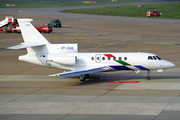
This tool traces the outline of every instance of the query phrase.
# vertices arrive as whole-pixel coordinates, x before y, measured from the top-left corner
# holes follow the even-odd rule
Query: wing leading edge
[[[66,77],[75,76],[79,75],[90,74],[98,72],[102,72],[110,70],[110,68],[106,66],[104,67],[96,68],[86,69],[76,70],[62,73],[54,74],[48,76],[55,76]]]

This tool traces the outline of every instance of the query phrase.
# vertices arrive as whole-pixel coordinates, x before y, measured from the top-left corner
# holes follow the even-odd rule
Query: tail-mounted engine
[[[49,61],[63,65],[66,65],[71,66],[76,64],[77,63],[77,59],[76,56],[61,56],[53,58],[50,60]]]

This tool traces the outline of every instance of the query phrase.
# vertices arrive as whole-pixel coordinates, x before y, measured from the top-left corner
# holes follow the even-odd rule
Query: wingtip
[[[58,74],[52,74],[47,76],[53,76],[60,77],[60,75]]]
[[[22,19],[17,19],[19,23],[20,22],[32,22],[33,20],[34,19],[26,18],[20,18]]]

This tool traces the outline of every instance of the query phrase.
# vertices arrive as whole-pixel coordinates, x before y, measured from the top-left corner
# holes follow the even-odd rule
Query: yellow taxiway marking
[[[148,44],[157,45],[176,45],[176,43],[150,43]]]
[[[1,41],[10,41],[19,40],[23,40],[21,39],[7,39],[5,40],[4,39],[0,40]]]
[[[68,80],[66,81],[71,80],[80,80],[78,79],[70,79],[66,78],[68,79],[0,79],[0,81],[61,81]]]

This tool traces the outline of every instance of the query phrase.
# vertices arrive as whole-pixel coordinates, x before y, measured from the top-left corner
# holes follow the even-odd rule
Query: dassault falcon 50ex
[[[90,74],[98,72],[105,72],[121,70],[125,70],[136,71],[137,73],[142,70],[147,72],[146,79],[150,81],[150,73],[152,70],[156,70],[160,72],[166,69],[171,68],[175,66],[174,64],[168,61],[162,59],[158,56],[156,54],[148,53],[132,52],[134,53],[103,53],[105,52],[99,53],[79,53],[78,50],[78,44],[52,44],[47,41],[46,38],[39,33],[30,22],[34,21],[31,19],[18,19],[18,21],[21,31],[24,42],[19,45],[14,46],[7,48],[10,49],[21,49],[25,48],[27,49],[27,53],[28,54],[19,56],[19,60],[39,65],[60,69],[68,70],[70,71],[66,72],[50,75],[51,76],[70,77],[68,76],[80,76],[80,81],[84,81],[88,78]]]

